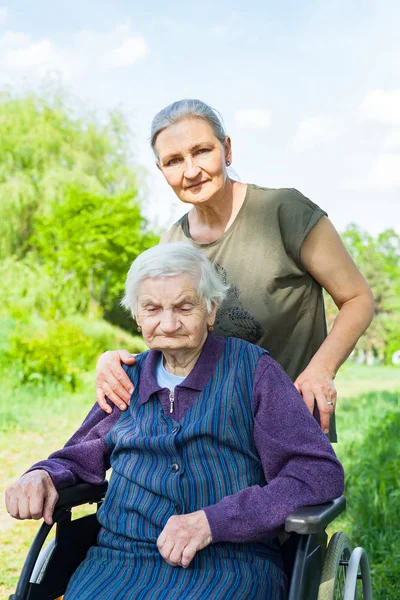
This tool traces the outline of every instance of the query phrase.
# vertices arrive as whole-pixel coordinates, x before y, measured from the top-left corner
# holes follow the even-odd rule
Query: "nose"
[[[189,157],[185,160],[184,169],[184,177],[188,179],[194,179],[200,174],[201,170],[200,168],[191,157]]]
[[[177,316],[171,311],[165,311],[161,316],[160,323],[160,327],[162,331],[166,334],[172,334],[179,328],[179,324]]]

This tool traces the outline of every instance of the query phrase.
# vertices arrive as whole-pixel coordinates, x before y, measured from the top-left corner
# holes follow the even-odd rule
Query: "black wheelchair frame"
[[[360,547],[349,553],[347,541],[343,545],[342,534],[334,534],[339,537],[332,547],[333,538],[328,546],[326,528],[345,508],[346,502],[343,496],[327,504],[301,508],[286,519],[285,530],[288,538],[283,545],[284,566],[289,582],[288,600],[333,600],[337,598],[345,600],[352,600],[356,599],[357,579],[362,579],[363,597],[367,600],[372,600],[371,586],[368,563],[365,553]],[[52,527],[44,522],[40,527],[27,556],[15,593],[10,596],[8,600],[54,600],[62,596],[73,573],[85,557],[89,548],[95,545],[98,532],[100,527],[95,513],[72,520],[72,508],[86,504],[95,504],[99,507],[107,489],[107,481],[100,485],[80,484],[60,491],[53,518],[56,529],[55,538],[42,550],[43,545]]]

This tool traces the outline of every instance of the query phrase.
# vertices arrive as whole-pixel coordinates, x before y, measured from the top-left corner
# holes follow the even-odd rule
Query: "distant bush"
[[[122,331],[102,321],[93,321],[79,317],[72,317],[50,322],[34,320],[29,323],[18,323],[9,334],[8,345],[3,349],[2,356],[3,370],[7,365],[14,374],[16,373],[20,383],[33,383],[41,384],[46,381],[53,381],[61,383],[65,388],[76,389],[83,373],[93,368],[99,354],[108,349],[113,349],[124,346],[132,352],[140,352],[145,349],[145,345],[141,338],[134,338]],[[10,331],[10,322],[8,326]]]
[[[64,282],[65,277],[54,270],[51,274],[41,265],[31,257],[27,257],[22,260],[18,260],[13,256],[0,261],[0,317],[13,318],[17,321],[29,322],[34,314],[46,320],[59,319],[76,313],[81,310],[83,303],[87,301],[83,298],[77,281],[72,280]]]

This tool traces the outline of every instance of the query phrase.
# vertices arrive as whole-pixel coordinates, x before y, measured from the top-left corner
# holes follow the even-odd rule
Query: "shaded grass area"
[[[335,524],[334,530],[346,530],[354,545],[361,545],[367,549],[372,567],[375,600],[386,600],[400,598],[400,584],[398,526],[400,514],[400,496],[398,491],[400,454],[400,391],[400,370],[387,367],[372,368],[346,365],[337,380],[339,395],[337,415],[339,438],[336,450],[345,467],[347,475],[346,483],[347,511]],[[81,422],[93,403],[93,374],[88,374],[80,391],[68,393],[53,383],[40,387],[26,386],[15,389],[12,377],[1,377],[0,382],[0,450],[2,458],[0,465],[0,528],[1,534],[0,599],[7,598],[14,590],[25,556],[38,526],[36,522],[19,522],[9,518],[4,509],[4,488],[15,480],[30,466],[64,444]]]

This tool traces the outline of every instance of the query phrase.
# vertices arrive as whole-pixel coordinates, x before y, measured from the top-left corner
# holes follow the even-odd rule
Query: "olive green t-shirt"
[[[190,242],[204,253],[215,265],[223,280],[230,286],[227,297],[217,314],[215,325],[215,334],[241,338],[268,350],[273,358],[284,368],[293,381],[305,368],[327,335],[322,288],[304,268],[300,258],[302,244],[311,230],[326,213],[295,189],[271,189],[248,185],[244,202],[235,220],[226,232],[214,242],[199,245],[191,239],[186,214],[162,238],[161,243],[180,241]],[[330,437],[333,441],[336,437],[332,430]]]

